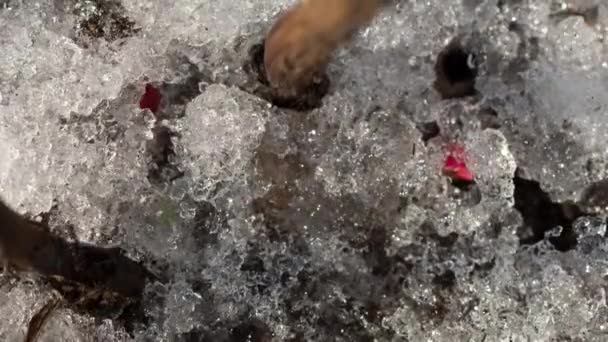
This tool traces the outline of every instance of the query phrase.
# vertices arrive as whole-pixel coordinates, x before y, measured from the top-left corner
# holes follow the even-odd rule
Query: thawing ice
[[[420,341],[604,341],[608,333],[606,213],[608,209],[608,99],[608,5],[596,0],[512,1],[492,0],[392,1],[376,20],[338,53],[328,70],[331,86],[320,107],[302,112],[277,107],[259,96],[257,76],[251,66],[251,48],[260,42],[278,13],[296,1],[118,0],[0,1],[0,197],[16,210],[33,216],[50,213],[49,225],[57,235],[100,245],[120,246],[158,276],[146,289],[141,309],[98,317],[65,304],[54,313],[40,333],[43,341],[202,341]],[[55,294],[44,281],[34,276],[4,273],[0,283],[0,336],[6,341],[23,340],[31,316]],[[456,37],[478,67],[474,95],[444,100],[434,88],[436,56]],[[440,172],[448,150],[455,144],[463,148],[475,184],[456,184]],[[162,97],[158,113],[137,106],[147,84],[160,90]]]
[[[181,141],[188,154],[192,156],[190,161],[191,177],[205,188],[199,190],[202,194],[210,192],[220,182],[238,183],[245,179],[252,156],[265,130],[265,123],[271,115],[269,111],[270,106],[264,101],[237,88],[220,85],[211,85],[200,95],[189,103],[184,120],[180,122],[181,130],[183,137]],[[213,196],[207,195],[202,198],[208,200]]]

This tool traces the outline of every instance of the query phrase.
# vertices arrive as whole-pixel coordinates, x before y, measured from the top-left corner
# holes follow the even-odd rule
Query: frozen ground
[[[276,107],[261,97],[252,55],[276,14],[293,0],[0,0],[0,196],[21,213],[48,215],[50,229],[64,238],[121,247],[159,277],[150,282],[141,302],[122,311],[100,312],[94,306],[82,311],[68,301],[58,306],[40,332],[40,341],[608,341],[608,246],[606,235],[608,193],[608,4],[602,0],[395,0],[373,24],[337,55],[329,70],[330,89],[318,108],[297,111]],[[4,274],[0,278],[0,340],[22,342],[33,315],[57,294],[42,277]],[[466,165],[476,183],[457,187],[441,172],[451,146],[460,146],[466,154]],[[443,99],[433,85],[438,74],[476,89],[470,96]],[[162,98],[156,113],[140,107],[140,99],[155,103],[154,88]]]

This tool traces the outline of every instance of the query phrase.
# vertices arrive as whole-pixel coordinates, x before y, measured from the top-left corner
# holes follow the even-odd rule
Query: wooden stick
[[[265,50],[264,63],[267,78],[270,84],[281,97],[295,97],[309,88],[320,74],[324,73],[326,66],[335,50],[341,45],[352,38],[355,33],[370,22],[378,13],[385,2],[384,0],[303,0],[292,8],[282,14],[268,33],[265,42]]]
[[[26,220],[0,201],[0,248],[4,262],[24,271],[32,271],[47,277],[59,277],[92,288],[113,292],[125,297],[139,297],[143,292],[146,280],[151,274],[142,266],[125,256],[119,248],[104,248],[78,242],[69,242],[51,234],[48,230],[41,226]]]

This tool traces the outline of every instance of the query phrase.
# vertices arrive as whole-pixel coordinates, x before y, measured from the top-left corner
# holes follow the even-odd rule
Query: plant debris
[[[25,342],[35,342],[39,337],[43,328],[57,308],[62,301],[58,298],[52,298],[44,305],[40,309],[32,318],[29,323],[25,340]]]

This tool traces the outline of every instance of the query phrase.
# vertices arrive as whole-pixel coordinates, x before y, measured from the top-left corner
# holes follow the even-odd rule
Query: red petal
[[[448,155],[444,163],[443,169],[446,170],[454,170],[462,165],[462,163],[460,162],[454,157],[452,155]]]
[[[444,174],[456,181],[472,182],[474,179],[474,175],[468,168],[464,160],[465,156],[465,152],[463,147],[457,144],[454,144],[449,147],[449,151],[444,162],[442,170]]]
[[[160,105],[161,99],[161,94],[159,90],[150,84],[146,84],[145,91],[143,95],[140,100],[139,105],[141,109],[148,109],[154,113],[158,111]]]
[[[474,179],[474,177],[471,171],[465,165],[457,170],[454,174],[453,178],[456,180],[468,182],[472,182]]]

